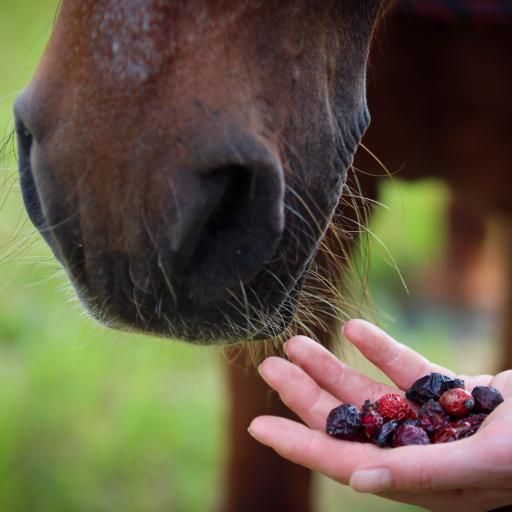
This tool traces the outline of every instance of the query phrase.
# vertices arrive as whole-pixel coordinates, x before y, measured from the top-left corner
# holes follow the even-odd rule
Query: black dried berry
[[[491,413],[498,405],[504,401],[503,397],[498,389],[494,387],[477,386],[472,390],[472,395],[475,400],[474,412]]]
[[[421,406],[418,412],[418,423],[427,433],[432,434],[443,427],[449,422],[449,418],[440,403],[433,400],[430,400]]]
[[[330,412],[327,419],[326,430],[327,434],[334,437],[345,440],[358,440],[360,436],[361,416],[358,408],[352,404],[342,404],[334,409]]]
[[[393,437],[399,425],[399,422],[395,420],[391,420],[383,425],[376,435],[374,439],[375,444],[381,447],[390,447],[392,444]]]
[[[405,424],[401,424],[397,429],[394,435],[392,443],[393,447],[405,446],[410,445],[423,445],[430,444],[430,440],[425,430],[418,426],[411,425]]]
[[[452,378],[435,372],[418,379],[406,392],[406,398],[414,402],[422,404],[430,400],[438,400],[445,391],[455,388],[460,388],[464,389],[464,382],[462,379]]]

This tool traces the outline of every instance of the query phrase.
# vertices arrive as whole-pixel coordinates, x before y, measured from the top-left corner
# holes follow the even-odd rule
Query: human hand
[[[260,366],[260,374],[267,383],[278,392],[283,402],[304,421],[305,425],[284,418],[268,416],[257,417],[251,423],[249,431],[253,437],[291,461],[322,473],[343,484],[348,484],[356,491],[376,494],[392,500],[413,504],[435,511],[461,510],[465,512],[484,511],[512,503],[512,371],[505,371],[495,376],[485,375],[470,377],[462,375],[468,390],[476,386],[494,386],[500,390],[505,400],[486,420],[473,436],[450,443],[382,449],[374,445],[335,439],[325,433],[327,413],[342,402],[360,406],[366,398],[374,400],[386,393],[404,391],[418,378],[434,371],[454,377],[454,372],[431,363],[418,353],[399,343],[370,323],[360,320],[351,320],[344,327],[344,335],[369,360],[382,370],[400,389],[379,383],[344,364],[321,345],[306,337],[296,335],[286,343],[285,349],[290,361],[276,357],[267,358]]]

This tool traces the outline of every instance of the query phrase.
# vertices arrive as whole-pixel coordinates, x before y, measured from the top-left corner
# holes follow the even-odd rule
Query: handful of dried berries
[[[477,386],[470,393],[464,389],[464,381],[436,373],[432,373],[417,380],[405,393],[405,397],[420,407],[416,412],[402,395],[395,393],[389,393],[381,397],[374,403],[367,399],[361,409],[352,404],[343,404],[331,411],[327,417],[326,433],[339,439],[364,442],[370,441],[381,447],[396,447],[415,444],[424,444],[448,442],[471,436],[476,432],[485,419],[503,400],[501,393],[494,387]]]

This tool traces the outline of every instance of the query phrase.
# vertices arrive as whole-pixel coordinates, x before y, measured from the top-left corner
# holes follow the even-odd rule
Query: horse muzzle
[[[285,180],[280,160],[268,146],[240,130],[232,131],[227,139],[217,144],[213,137],[190,143],[188,153],[194,157],[179,161],[165,148],[150,153],[140,150],[140,158],[120,159],[118,151],[102,159],[90,155],[96,161],[103,161],[109,170],[108,176],[88,164],[89,155],[73,158],[65,138],[59,144],[56,135],[46,138],[35,135],[24,115],[22,98],[16,106],[20,180],[25,205],[31,219],[67,272],[84,304],[98,320],[113,327],[131,329],[200,342],[228,341],[261,336],[262,324],[279,309],[293,285],[293,278],[281,290],[269,284],[267,274],[280,244],[285,224],[284,213]]]

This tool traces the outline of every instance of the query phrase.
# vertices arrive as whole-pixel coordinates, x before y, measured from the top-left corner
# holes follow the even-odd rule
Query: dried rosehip
[[[395,447],[410,445],[423,445],[430,444],[430,440],[425,430],[421,427],[407,424],[401,424],[397,429],[393,437],[392,446]]]
[[[382,396],[376,402],[376,410],[382,415],[385,420],[397,420],[399,421],[416,416],[410,407],[404,397],[397,393],[390,393]]]
[[[503,397],[498,389],[494,387],[478,386],[473,389],[472,394],[476,403],[474,408],[475,412],[479,412],[488,413],[492,412],[498,405],[504,401]]]
[[[406,392],[406,398],[414,402],[422,404],[430,400],[438,400],[445,391],[456,388],[464,388],[464,382],[462,379],[452,378],[435,372],[418,379]]]
[[[488,414],[484,413],[478,413],[474,414],[471,414],[463,419],[465,420],[465,421],[470,423],[471,427],[471,428],[478,429],[488,416]]]
[[[327,418],[326,431],[328,435],[345,440],[357,440],[360,435],[361,419],[359,410],[354,404],[343,404],[331,410]]]
[[[459,438],[463,438],[468,437],[474,434],[479,428],[488,415],[484,413],[480,413],[478,414],[471,414],[457,421],[452,424],[453,427],[460,430]]]
[[[363,405],[363,411],[361,414],[361,426],[363,431],[368,439],[372,440],[380,429],[384,423],[384,419],[380,413],[375,410],[371,408],[365,408]]]
[[[377,433],[374,439],[374,443],[381,447],[390,447],[392,444],[393,436],[399,425],[399,422],[395,420],[391,420],[390,422],[384,423],[381,429]]]
[[[376,408],[376,404],[367,399],[364,403],[361,409],[362,414],[371,410],[375,410]]]
[[[462,433],[464,432],[465,426],[461,428],[461,427],[457,428],[450,424],[446,425],[446,426],[435,432],[432,438],[432,442],[437,444],[438,443],[442,443],[455,441],[461,438]]]
[[[451,416],[460,417],[468,415],[475,405],[475,401],[471,393],[463,389],[455,388],[456,389],[451,389],[443,393],[439,400],[439,402],[445,411]]]
[[[449,423],[449,418],[441,405],[432,399],[421,406],[418,412],[418,418],[419,424],[427,433],[432,434]]]

